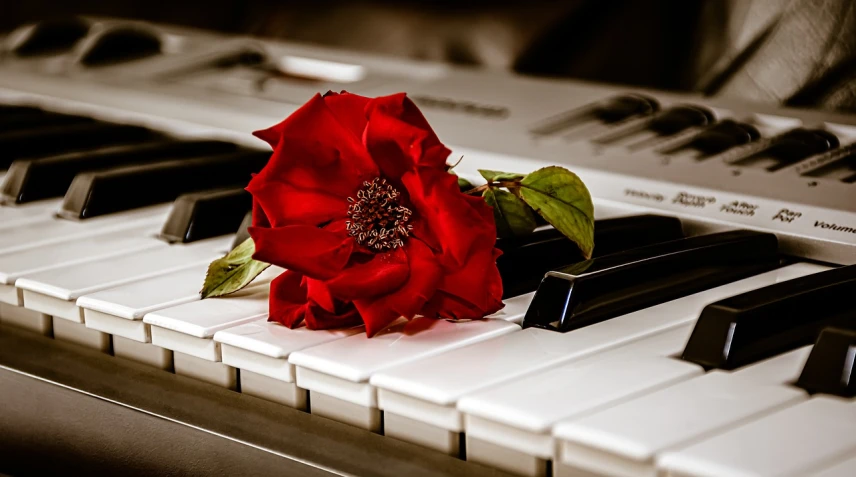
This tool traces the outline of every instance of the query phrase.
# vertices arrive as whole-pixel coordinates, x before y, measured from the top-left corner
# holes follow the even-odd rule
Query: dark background
[[[526,74],[570,77],[675,90],[693,91],[803,107],[856,111],[856,2],[849,0],[547,0],[370,1],[324,0],[311,1],[213,0],[165,1],[92,0],[72,1],[46,0],[0,1],[0,30],[9,30],[25,22],[73,14],[123,17],[267,37],[274,37],[392,55],[510,69]]]

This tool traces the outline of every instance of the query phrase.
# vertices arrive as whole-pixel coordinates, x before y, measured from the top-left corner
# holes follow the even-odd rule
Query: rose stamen
[[[412,214],[411,210],[399,204],[398,199],[401,194],[384,179],[376,178],[372,182],[363,182],[363,188],[357,192],[356,199],[349,197],[348,219],[346,226],[350,236],[355,237],[358,243],[375,251],[391,250],[404,245],[404,239],[408,237],[412,229],[412,225],[407,224]]]

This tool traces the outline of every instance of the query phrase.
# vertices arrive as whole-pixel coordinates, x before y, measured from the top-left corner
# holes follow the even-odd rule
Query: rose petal
[[[303,283],[303,276],[293,271],[288,270],[271,280],[269,300],[269,316],[268,321],[278,322],[290,328],[296,327],[304,320],[305,308],[307,301],[307,290]]]
[[[434,132],[414,103],[402,93],[373,99],[366,108],[368,120],[363,140],[372,157],[386,177],[395,184],[404,173],[412,170],[416,165],[445,170],[445,162],[450,152],[439,140]]]
[[[497,258],[501,253],[498,249],[488,248],[483,248],[477,250],[470,258],[465,267],[444,275],[438,285],[438,291],[425,307],[425,314],[432,316],[438,316],[446,318],[467,319],[481,318],[500,310],[504,305],[501,300],[502,296],[502,282],[495,263]]]
[[[259,202],[255,198],[253,199],[252,222],[252,227],[261,227],[270,228],[270,222],[265,213]]]
[[[348,203],[344,198],[336,197],[321,191],[303,189],[289,184],[278,182],[254,182],[250,183],[247,189],[253,196],[255,204],[262,209],[269,226],[277,227],[300,224],[316,226],[338,219],[343,219],[347,218]]]
[[[367,123],[365,108],[371,100],[371,98],[345,92],[337,93],[330,91],[323,96],[326,105],[333,113],[336,119],[357,138],[361,139]]]
[[[306,309],[305,320],[307,328],[315,330],[343,328],[350,328],[362,324],[362,319],[353,304],[343,304],[338,308],[343,308],[337,313],[332,313],[315,304],[311,301]]]
[[[434,295],[441,276],[441,269],[429,247],[419,240],[411,238],[407,241],[406,250],[410,272],[409,278],[405,284],[391,293],[372,299],[358,299],[353,302],[359,311],[366,326],[367,335],[371,336],[384,329],[401,316],[411,319],[419,312],[427,301]]]
[[[418,230],[414,228],[414,236],[421,238],[427,242],[439,244],[442,252],[438,257],[444,267],[457,269],[466,263],[473,249],[488,247],[492,249],[496,238],[496,229],[492,211],[482,198],[471,198],[460,192],[456,177],[441,170],[420,167],[415,171],[406,173],[401,180],[409,195],[409,199],[414,211],[414,215],[423,223]]]
[[[274,152],[266,167],[251,180],[258,183],[277,182],[299,185],[303,189],[322,191],[343,198],[353,195],[365,180],[370,180],[378,176],[378,169],[358,136],[340,122],[320,95],[317,95],[284,121],[267,130],[256,132],[257,136],[269,141],[274,147]]]
[[[305,281],[307,290],[306,295],[308,299],[327,311],[332,313],[336,311],[336,301],[323,281],[307,278]]]
[[[254,259],[269,263],[298,272],[308,277],[324,280],[334,278],[347,264],[354,246],[354,241],[342,233],[303,225],[291,225],[274,228],[250,227],[249,232],[255,243]]]
[[[400,287],[407,281],[410,271],[407,256],[403,247],[398,248],[384,253],[364,254],[353,254],[348,264],[339,275],[325,282],[333,296],[341,300],[365,299],[388,293]]]

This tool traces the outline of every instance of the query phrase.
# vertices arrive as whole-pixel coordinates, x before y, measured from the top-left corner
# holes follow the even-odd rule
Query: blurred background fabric
[[[781,103],[802,107],[856,111],[856,2],[849,0],[528,0],[353,1],[239,0],[134,1],[124,0],[36,0],[18,1],[0,0],[0,29],[9,30],[25,22],[76,14],[121,17],[298,41],[382,54],[512,70],[525,74],[569,78],[722,95],[756,102]]]

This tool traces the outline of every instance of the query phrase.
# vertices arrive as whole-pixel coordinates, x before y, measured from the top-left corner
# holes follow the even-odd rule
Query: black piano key
[[[560,116],[551,120],[546,124],[532,130],[533,135],[548,136],[592,121],[596,121],[605,124],[613,124],[630,118],[644,116],[652,114],[659,110],[659,104],[655,99],[641,95],[630,94],[613,97],[587,107]]]
[[[0,169],[7,169],[12,162],[16,160],[115,145],[149,141],[163,136],[162,134],[140,126],[100,123],[63,126],[58,126],[35,130],[14,131],[0,134]]]
[[[776,171],[814,155],[822,153],[839,147],[840,141],[836,136],[828,131],[820,129],[807,129],[799,128],[784,133],[771,139],[766,147],[757,151],[753,151],[747,155],[734,160],[731,164],[739,166],[750,166],[759,162],[765,165],[768,171]]]
[[[681,358],[709,368],[732,369],[815,342],[821,329],[827,326],[835,326],[847,320],[852,320],[856,310],[852,297],[856,294],[856,266],[848,266],[802,277],[768,286],[719,301],[706,306],[700,315]]]
[[[79,18],[69,18],[65,19],[48,20],[37,23],[26,36],[13,50],[16,56],[23,57],[30,57],[61,53],[69,50],[80,40],[88,34],[90,27],[89,23]]]
[[[252,224],[252,213],[248,212],[244,217],[240,225],[237,230],[237,233],[231,247],[233,249],[251,237],[249,234],[248,229]]]
[[[508,298],[535,291],[545,273],[584,260],[577,246],[554,228],[547,228],[521,238],[505,238],[497,240],[497,247],[504,252],[498,259],[497,264],[502,280],[504,293],[503,298]],[[681,222],[677,218],[653,215],[640,215],[625,217],[599,220],[595,222],[595,256],[600,256],[646,245],[678,239],[682,237]]]
[[[201,158],[182,159],[144,165],[130,166],[81,174],[75,177],[65,196],[63,204],[58,214],[63,218],[84,219],[175,200],[180,195],[192,192],[236,186],[246,186],[252,174],[261,170],[270,156],[270,152],[256,151],[243,151],[235,153]]]
[[[245,216],[252,209],[252,196],[241,187],[234,188],[186,194],[177,198],[160,234],[162,239],[172,243],[188,243],[228,234],[233,234],[242,222]]]
[[[17,114],[6,117],[0,114],[0,135],[7,132],[18,131],[78,124],[92,124],[96,122],[93,118],[79,116],[41,112],[37,112],[30,114]]]
[[[682,144],[676,145],[660,152],[668,155],[690,150],[697,151],[702,158],[718,154],[737,146],[747,144],[760,138],[760,132],[752,125],[731,120],[723,120],[701,132]]]
[[[161,53],[161,41],[157,34],[147,29],[134,26],[123,26],[102,34],[82,57],[80,63],[88,67],[106,66],[122,62],[140,59],[156,55]]]
[[[777,239],[773,234],[740,230],[693,237],[638,248],[588,260],[546,274],[539,287],[524,318],[523,327],[536,327],[565,332],[591,325],[621,315],[652,306],[773,269],[778,266]]]
[[[23,203],[55,197],[60,197],[64,195],[75,176],[80,173],[113,167],[158,162],[174,159],[232,152],[237,150],[237,145],[228,142],[208,140],[186,141],[171,140],[142,144],[125,145],[45,157],[37,159],[15,161],[11,165],[0,188],[0,198],[17,203]]]
[[[856,313],[852,313],[850,317],[848,328],[829,328],[822,330],[796,383],[797,386],[811,393],[819,393],[835,395],[847,398],[856,398]]]

